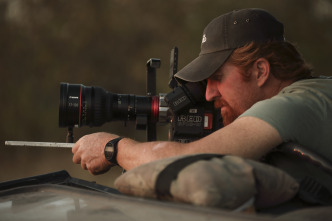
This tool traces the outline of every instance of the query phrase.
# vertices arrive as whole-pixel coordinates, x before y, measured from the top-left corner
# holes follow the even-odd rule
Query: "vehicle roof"
[[[293,213],[278,217],[270,215],[260,215],[252,213],[237,213],[220,209],[200,207],[186,204],[153,200],[123,195],[114,189],[99,185],[95,183],[70,177],[66,170],[53,173],[0,183],[0,220],[81,220],[122,220],[126,221],[135,220],[181,220],[185,221],[206,220],[225,220],[234,221],[267,220],[295,220],[293,219],[304,220],[311,215],[316,214],[317,221],[324,217],[332,210],[329,208],[323,208],[319,210],[309,210],[304,213]]]

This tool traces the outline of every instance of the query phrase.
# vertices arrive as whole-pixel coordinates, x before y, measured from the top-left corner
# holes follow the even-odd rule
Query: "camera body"
[[[156,96],[156,69],[160,67],[160,59],[150,59],[147,63],[147,95],[143,96],[124,94],[117,94],[109,92],[100,87],[88,87],[81,84],[60,83],[60,90],[59,121],[59,127],[68,127],[70,132],[75,127],[80,127],[86,125],[91,127],[100,126],[106,122],[119,120],[122,121],[136,121],[136,129],[145,129],[147,132],[147,141],[151,141],[156,140],[156,125],[170,123],[169,136],[169,140],[186,143],[199,139],[209,134],[222,127],[220,110],[215,109],[212,102],[207,102],[205,99],[206,81],[198,82],[179,82],[173,77],[177,70],[177,48],[173,48],[171,55],[171,59],[170,80],[169,85],[173,90],[168,93],[161,93]]]
[[[206,81],[194,83],[190,82],[177,87],[165,96],[165,100],[168,106],[170,113],[170,119],[171,125],[169,133],[169,140],[181,142],[190,142],[203,137],[222,127],[220,111],[214,108],[214,103],[205,101],[205,95]]]

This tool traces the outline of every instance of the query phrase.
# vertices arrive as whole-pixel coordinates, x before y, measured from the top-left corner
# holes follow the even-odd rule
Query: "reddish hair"
[[[248,71],[252,66],[257,59],[262,58],[267,59],[270,64],[270,70],[273,75],[278,79],[283,80],[294,80],[294,81],[311,77],[312,69],[304,60],[294,45],[288,42],[279,42],[257,43],[252,42],[240,48],[235,49],[231,56],[229,57],[228,61],[232,64],[241,68],[244,72],[244,77],[248,77]]]

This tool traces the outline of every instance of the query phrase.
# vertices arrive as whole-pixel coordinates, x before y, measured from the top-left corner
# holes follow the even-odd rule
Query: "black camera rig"
[[[222,127],[220,110],[215,109],[212,102],[207,102],[205,99],[206,81],[194,82],[177,81],[173,75],[177,72],[178,58],[178,50],[176,47],[171,51],[170,66],[170,80],[168,84],[172,91],[168,93],[164,93],[156,94],[156,70],[160,67],[161,63],[160,59],[151,58],[147,62],[147,92],[146,96],[140,96],[128,94],[115,94],[104,90],[103,88],[94,86],[88,87],[81,84],[60,83],[60,90],[59,121],[59,127],[68,127],[68,131],[67,142],[73,142],[72,134],[73,132],[73,127],[80,127],[86,125],[91,127],[96,126],[100,126],[105,122],[118,120],[127,121],[136,121],[136,129],[145,129],[147,132],[147,141],[152,141],[156,140],[156,127],[157,123],[163,124],[170,123],[169,136],[169,140],[180,142],[190,142],[205,136]]]

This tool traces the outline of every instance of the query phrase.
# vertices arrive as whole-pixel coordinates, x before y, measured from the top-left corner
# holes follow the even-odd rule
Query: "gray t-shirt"
[[[258,102],[240,116],[252,116],[263,120],[271,125],[278,131],[284,142],[295,142],[331,160],[332,160],[332,77],[321,77],[319,78],[301,80],[296,82],[285,88],[277,95],[269,99]]]

